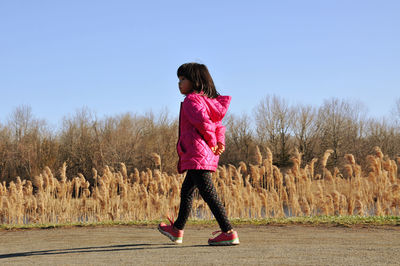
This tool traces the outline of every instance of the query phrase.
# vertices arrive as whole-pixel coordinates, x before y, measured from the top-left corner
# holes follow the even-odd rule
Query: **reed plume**
[[[326,150],[321,161],[321,166],[322,164],[323,168],[325,168],[327,163],[328,159],[333,152],[333,150],[331,149],[327,149],[329,150]]]
[[[255,161],[257,165],[262,165],[263,159],[259,148],[257,144],[254,149],[254,161]]]

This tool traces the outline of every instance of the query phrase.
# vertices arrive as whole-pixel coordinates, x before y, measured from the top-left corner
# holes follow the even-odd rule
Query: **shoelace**
[[[213,235],[223,232],[220,230],[218,231],[216,231],[211,234]]]
[[[171,220],[170,216],[167,216],[167,218],[172,226],[174,225],[174,220],[175,220],[173,215]]]
[[[228,233],[229,232],[224,232],[220,230],[216,231],[211,234],[214,235],[219,233],[223,233],[227,235],[231,234],[232,232],[233,234],[233,231]]]
[[[179,229],[175,228],[174,225],[174,221],[175,219],[173,214],[172,216],[172,220],[168,214],[167,219],[169,220],[171,227],[172,225],[173,230],[178,230],[179,232]]]

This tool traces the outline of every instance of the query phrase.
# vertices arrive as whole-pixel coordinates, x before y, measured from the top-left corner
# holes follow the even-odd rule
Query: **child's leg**
[[[191,211],[193,199],[193,194],[196,187],[194,181],[193,183],[193,179],[196,177],[193,174],[192,170],[189,170],[186,175],[185,179],[182,185],[181,192],[181,199],[179,212],[177,220],[174,223],[174,227],[180,230],[183,230]]]
[[[205,170],[193,170],[196,171],[196,177],[192,179],[195,182],[200,194],[210,208],[220,227],[223,232],[227,232],[233,229],[227,217],[225,209],[220,200],[218,196],[215,188],[212,181],[210,172]]]

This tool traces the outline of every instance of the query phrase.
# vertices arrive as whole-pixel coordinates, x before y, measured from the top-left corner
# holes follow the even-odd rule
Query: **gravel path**
[[[175,245],[157,231],[156,227],[117,226],[115,227],[68,228],[43,230],[0,231],[0,265],[25,265],[29,264],[52,265],[160,265],[266,265],[400,265],[400,227],[353,227],[301,226],[244,226],[237,228],[241,242],[240,246],[228,247],[212,247],[207,245],[207,240],[215,228],[194,226],[188,226],[185,230],[184,245]]]

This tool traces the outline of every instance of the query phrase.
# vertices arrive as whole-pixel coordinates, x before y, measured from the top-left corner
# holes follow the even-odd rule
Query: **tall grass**
[[[324,215],[345,215],[378,216],[385,215],[400,216],[400,187],[397,169],[400,158],[396,158],[397,162],[383,155],[379,148],[375,148],[375,153],[367,156],[368,168],[362,170],[351,153],[345,156],[347,163],[343,169],[328,169],[326,165],[332,151],[326,151],[320,162],[320,172],[315,173],[317,158],[302,167],[302,155],[296,151],[291,159],[293,163],[291,168],[284,171],[272,164],[272,153],[268,150],[266,158],[262,158],[260,153],[257,154],[257,165],[248,165],[241,163],[236,167],[232,165],[220,166],[212,176],[215,185],[230,218],[273,218]],[[0,184],[0,222],[4,224],[59,223],[115,221],[150,220],[163,218],[167,214],[176,214],[180,200],[180,189],[184,176],[165,173],[161,171],[161,160],[157,154],[153,154],[155,164],[159,169],[138,172],[137,168],[129,174],[123,163],[117,171],[105,166],[100,175],[94,168],[92,176],[95,181],[92,186],[82,174],[68,179],[66,175],[66,163],[55,176],[48,167],[31,181],[18,178],[13,182]],[[192,218],[212,219],[212,214],[204,201],[197,194],[193,204]]]

